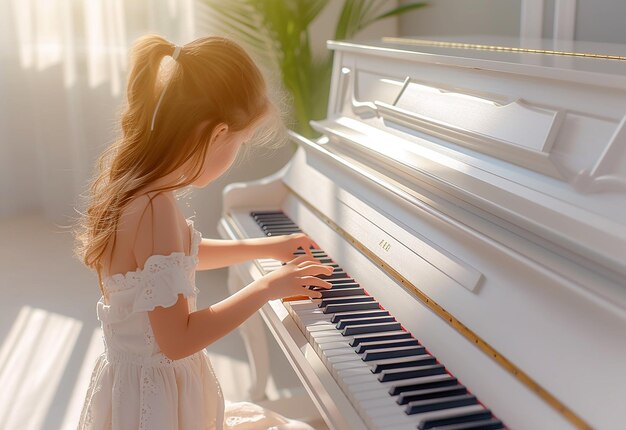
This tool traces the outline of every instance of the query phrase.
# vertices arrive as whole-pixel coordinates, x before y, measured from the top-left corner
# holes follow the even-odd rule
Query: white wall
[[[128,68],[128,48],[139,35],[156,31],[175,43],[184,43],[211,32],[193,12],[202,0],[140,0],[129,2],[121,0],[101,0],[26,2],[19,0],[0,0],[0,219],[38,212],[61,226],[70,224],[80,206],[79,194],[84,193],[97,156],[115,138]],[[224,185],[236,181],[247,181],[269,175],[286,163],[292,154],[293,146],[287,145],[272,154],[257,151],[235,166],[225,177],[203,190],[195,190],[188,201],[182,203],[187,215],[198,214],[198,227],[208,236],[216,235],[216,226],[221,210],[221,193]],[[340,2],[332,1],[312,26],[311,37],[314,53],[326,52],[326,40],[332,38],[339,11]],[[397,20],[393,18],[376,23],[357,36],[362,39],[397,34]]]
[[[401,36],[450,35],[470,35],[483,34],[507,36],[520,36],[520,15],[522,0],[429,0],[426,8],[416,10],[401,17],[399,21],[399,32]],[[577,0],[574,39],[584,41],[619,43],[626,44],[626,0]],[[542,38],[553,38],[555,7],[555,0],[543,0],[543,15]],[[400,0],[405,4],[410,0]]]
[[[506,36],[519,36],[520,0],[427,0],[428,6],[410,12],[401,16],[399,20],[399,33],[403,36],[419,36],[430,35],[434,36],[449,35],[459,35],[492,34]],[[404,0],[400,3],[410,3]]]
[[[181,0],[175,3],[156,0],[125,2],[121,0],[87,0],[81,1],[49,0],[42,2],[23,2],[19,0],[0,0],[0,218],[39,213],[58,224],[68,225],[76,215],[77,196],[84,191],[96,157],[116,136],[117,123],[128,66],[128,47],[137,36],[149,32],[157,32],[172,40],[185,39],[189,34],[186,15],[192,0]]]
[[[599,42],[619,43],[626,44],[626,2],[622,0],[577,0],[576,18],[575,39],[580,40]]]

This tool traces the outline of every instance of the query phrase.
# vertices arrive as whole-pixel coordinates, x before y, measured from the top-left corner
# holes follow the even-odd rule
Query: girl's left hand
[[[285,262],[290,261],[294,259],[294,252],[298,251],[301,247],[311,259],[314,259],[311,252],[310,247],[318,248],[316,244],[304,233],[295,233],[288,235],[272,238],[273,243],[270,246],[270,253],[269,257]]]

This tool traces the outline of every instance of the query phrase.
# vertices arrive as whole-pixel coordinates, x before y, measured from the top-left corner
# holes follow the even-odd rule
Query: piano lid
[[[339,42],[329,41],[328,47],[335,50],[350,49],[374,49],[388,54],[392,52],[424,57],[430,56],[430,61],[444,62],[449,61],[458,65],[465,64],[472,67],[489,62],[500,63],[492,66],[504,71],[509,67],[515,67],[514,72],[531,75],[552,76],[559,80],[569,79],[582,82],[586,79],[595,79],[598,73],[606,74],[608,78],[626,87],[626,47],[622,44],[528,38],[472,35],[473,36],[460,36],[412,38],[402,37],[385,37],[379,40],[369,41],[365,44],[346,41]]]
[[[328,151],[406,188],[423,201],[459,206],[622,284],[626,284],[626,154],[626,45],[558,41],[480,38],[442,38],[414,39],[386,38],[379,41],[365,43],[329,41],[328,47],[336,51],[328,113],[326,120],[312,122],[313,127],[326,136],[317,143]]]

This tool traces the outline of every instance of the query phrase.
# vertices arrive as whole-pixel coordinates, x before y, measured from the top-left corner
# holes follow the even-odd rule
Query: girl
[[[268,300],[297,295],[320,297],[321,293],[304,286],[330,288],[330,284],[315,276],[331,273],[332,268],[320,264],[309,252],[313,242],[303,234],[236,241],[203,239],[190,220],[182,218],[173,193],[186,186],[204,187],[228,169],[242,145],[278,115],[269,98],[262,74],[242,48],[230,40],[218,37],[200,38],[180,48],[155,35],[140,37],[132,49],[132,65],[127,88],[127,106],[121,117],[122,136],[99,157],[97,173],[91,185],[87,210],[80,223],[77,252],[87,266],[97,271],[102,297],[97,304],[97,315],[102,325],[105,350],[96,363],[80,419],[79,429],[159,430],[216,429],[311,429],[307,424],[295,422],[250,403],[233,404],[225,409],[221,391],[204,348],[236,328]],[[228,298],[205,309],[196,310],[195,270],[206,270],[266,256],[289,263],[253,283]],[[166,56],[172,56],[171,71],[160,86],[160,62]],[[308,255],[292,258],[301,247]]]

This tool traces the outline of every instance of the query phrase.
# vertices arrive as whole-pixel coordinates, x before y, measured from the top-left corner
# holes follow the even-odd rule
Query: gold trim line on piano
[[[381,41],[389,43],[395,43],[408,45],[440,47],[462,49],[488,50],[495,51],[521,53],[528,53],[554,55],[579,57],[600,59],[619,60],[626,60],[626,56],[604,54],[586,53],[573,52],[539,49],[512,47],[455,42],[446,42],[421,39],[412,39],[393,37],[383,37]]]
[[[450,325],[454,329],[472,343],[533,392],[577,428],[583,430],[594,430],[591,426],[528,375],[476,334],[423,292],[407,279],[368,248],[330,219],[310,204],[286,184],[284,184],[297,199],[313,213],[333,230],[362,253],[391,277],[410,291],[426,306]]]

